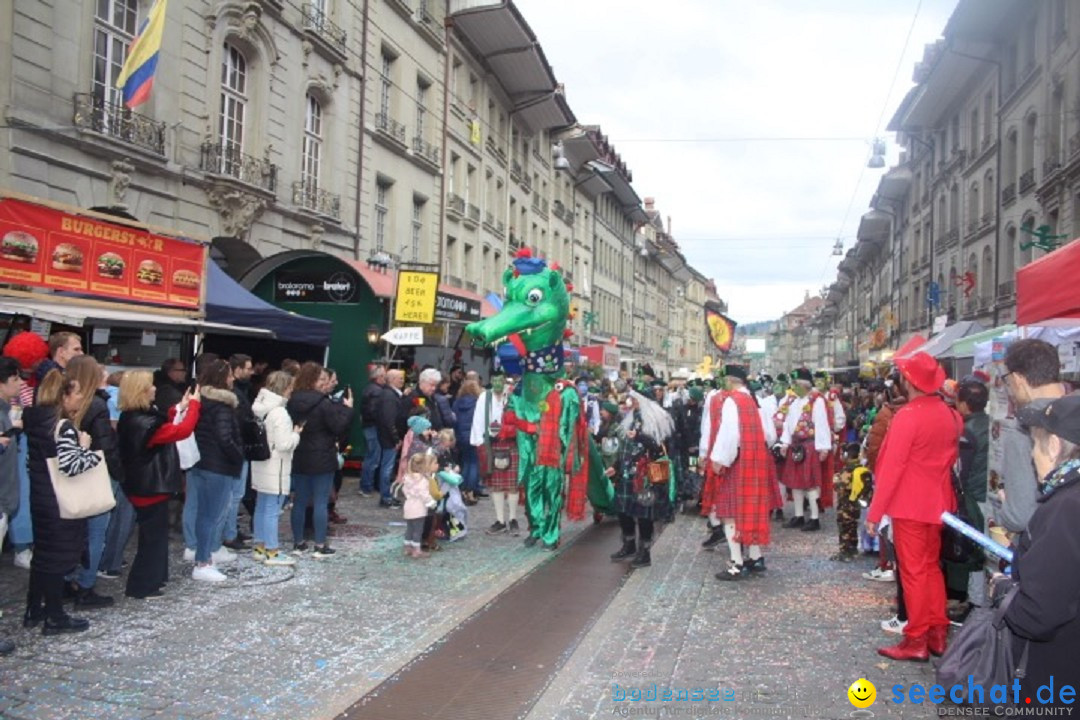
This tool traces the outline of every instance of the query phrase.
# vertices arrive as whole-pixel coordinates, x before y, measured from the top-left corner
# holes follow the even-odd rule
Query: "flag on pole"
[[[705,311],[706,330],[710,340],[715,348],[722,353],[726,353],[730,351],[734,338],[736,323],[721,312],[715,304],[706,302]]]
[[[156,0],[129,49],[128,54],[117,81],[117,88],[122,90],[123,102],[126,107],[133,109],[147,100],[151,90],[158,61],[164,30],[167,0]]]

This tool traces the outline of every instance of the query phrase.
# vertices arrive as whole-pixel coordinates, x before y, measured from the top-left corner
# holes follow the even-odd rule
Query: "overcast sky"
[[[580,123],[600,125],[630,168],[638,195],[655,197],[661,214],[672,216],[672,231],[691,264],[715,281],[736,322],[774,319],[835,279],[836,259],[829,254],[838,236],[848,249],[883,171],[865,168],[874,134],[884,135],[884,127],[911,84],[912,71],[926,44],[939,38],[957,0],[617,0],[514,0],[539,39]],[[890,165],[897,157],[890,135]]]

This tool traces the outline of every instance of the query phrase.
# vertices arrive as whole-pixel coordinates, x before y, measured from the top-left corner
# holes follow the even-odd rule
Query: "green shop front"
[[[367,367],[379,354],[378,337],[386,327],[388,299],[380,296],[356,266],[338,257],[318,251],[294,250],[265,258],[248,269],[239,279],[240,283],[258,297],[284,310],[305,316],[332,322],[331,341],[321,361],[338,373],[339,389],[350,387],[357,398],[367,382]],[[365,448],[361,423],[358,418],[353,425],[349,440],[351,446],[350,459],[362,459]],[[380,285],[379,293],[389,295]]]

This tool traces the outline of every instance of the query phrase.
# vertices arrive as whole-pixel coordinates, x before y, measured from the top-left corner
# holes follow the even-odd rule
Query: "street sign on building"
[[[477,299],[465,298],[457,295],[453,295],[439,291],[436,295],[436,302],[434,316],[437,321],[442,321],[470,323],[481,320],[481,301]]]

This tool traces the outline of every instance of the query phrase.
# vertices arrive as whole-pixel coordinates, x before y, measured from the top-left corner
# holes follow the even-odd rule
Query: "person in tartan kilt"
[[[780,372],[772,386],[774,402],[770,403],[772,410],[771,417],[773,424],[775,438],[779,439],[783,434],[783,428],[791,405],[797,397],[790,389],[789,379],[786,374]],[[786,490],[782,484],[782,473],[785,459],[777,442],[773,447],[775,465],[774,469],[777,477],[779,502],[773,511],[772,518],[777,521],[783,522],[783,500]]]
[[[718,474],[712,470],[711,464],[708,460],[721,423],[721,409],[728,393],[726,389],[711,391],[706,397],[701,423],[701,433],[699,441],[699,467],[705,475],[701,495],[701,514],[707,518],[708,535],[702,543],[703,549],[712,551],[725,540],[725,530],[719,514],[715,510],[717,487],[719,480]]]
[[[785,459],[781,477],[783,484],[792,491],[794,503],[794,516],[785,524],[785,528],[800,528],[806,531],[818,531],[820,527],[818,500],[821,496],[823,483],[822,474],[822,465],[832,450],[832,429],[824,396],[813,387],[813,378],[809,369],[801,368],[793,372],[793,389],[797,397],[791,404],[786,416],[781,441],[781,452]],[[810,521],[805,521],[805,503],[808,499],[810,508]]]
[[[747,369],[740,365],[727,365],[725,369],[727,392],[722,404],[720,422],[708,456],[710,473],[716,478],[709,501],[713,512],[722,519],[731,558],[726,569],[715,576],[721,581],[741,580],[749,572],[763,571],[765,566],[760,547],[768,544],[770,537],[769,513],[774,505],[776,490],[770,487],[775,478],[769,438],[766,432],[767,420],[762,417],[756,398],[747,387]],[[744,563],[743,550],[745,544],[749,560]]]
[[[827,508],[832,507],[833,501],[831,489],[838,471],[843,471],[843,461],[840,457],[840,435],[845,428],[847,419],[845,410],[840,394],[838,386],[831,384],[829,376],[825,371],[819,371],[814,374],[815,389],[824,396],[832,434],[832,450],[822,463],[822,487],[821,508]]]
[[[518,452],[515,426],[502,423],[505,404],[513,387],[512,380],[508,380],[501,372],[492,376],[490,389],[485,390],[479,397],[469,439],[470,444],[477,448],[479,466],[484,485],[488,490],[494,504],[496,520],[485,532],[490,535],[507,533],[515,537],[520,535],[517,513],[519,498],[518,475]]]
[[[626,402],[625,412],[617,430],[610,428],[605,438],[619,438],[616,451],[613,443],[607,443],[608,456],[613,460],[610,466],[605,459],[606,473],[613,483],[615,493],[614,504],[617,511],[622,532],[622,547],[610,557],[614,563],[632,557],[631,567],[636,568],[651,566],[651,551],[655,521],[670,515],[670,485],[675,479],[671,473],[666,484],[653,484],[647,470],[649,463],[666,455],[663,444],[672,434],[674,425],[670,415],[658,404],[631,390]],[[611,414],[612,407],[606,405],[604,414]]]

